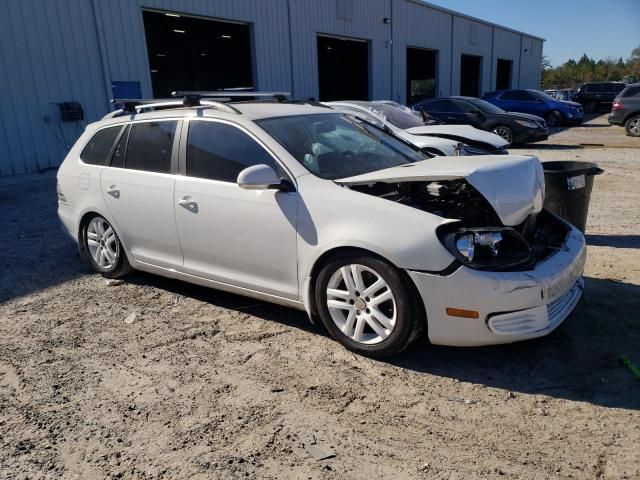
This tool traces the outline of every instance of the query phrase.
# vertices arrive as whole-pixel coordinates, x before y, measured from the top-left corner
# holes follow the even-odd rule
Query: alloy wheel
[[[554,127],[558,126],[560,122],[560,118],[558,113],[556,112],[551,112],[551,113],[547,115],[546,120],[548,126],[550,127]]]
[[[629,133],[633,136],[640,136],[640,116],[639,116],[630,120],[628,126]]]
[[[97,266],[104,270],[108,270],[112,268],[116,265],[120,251],[119,243],[116,235],[113,229],[104,218],[97,216],[92,218],[87,227],[87,246],[91,255]]]
[[[501,137],[510,144],[511,144],[512,138],[511,130],[506,127],[505,127],[500,126],[493,129],[492,132],[493,133]]]
[[[360,264],[343,265],[330,276],[326,291],[327,305],[332,320],[344,335],[356,342],[368,345],[378,344],[388,338],[396,326],[397,310],[395,297],[388,283],[375,270]]]

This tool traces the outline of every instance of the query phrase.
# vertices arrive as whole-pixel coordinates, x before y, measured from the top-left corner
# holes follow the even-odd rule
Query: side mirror
[[[237,178],[237,183],[241,188],[249,190],[255,190],[276,189],[286,191],[293,191],[293,186],[289,180],[281,180],[277,175],[273,168],[265,164],[253,165],[255,166],[248,167],[240,172]]]

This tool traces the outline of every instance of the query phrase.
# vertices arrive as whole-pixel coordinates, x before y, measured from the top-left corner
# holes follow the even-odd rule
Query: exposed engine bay
[[[460,220],[443,226],[439,233],[441,237],[467,231],[501,231],[505,233],[500,239],[504,250],[502,263],[490,262],[483,265],[474,263],[472,259],[461,257],[461,261],[477,268],[495,270],[527,270],[561,248],[569,232],[567,225],[556,217],[545,210],[530,215],[521,224],[511,227],[505,227],[488,201],[471,185],[464,179],[442,181],[411,181],[395,183],[379,182],[370,184],[350,185],[351,189],[419,209],[444,218]],[[509,255],[516,250],[520,251],[518,255]]]

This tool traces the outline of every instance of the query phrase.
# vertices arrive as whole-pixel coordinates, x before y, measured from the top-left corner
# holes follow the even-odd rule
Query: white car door
[[[176,219],[184,261],[183,269],[187,273],[217,281],[291,299],[298,299],[296,224],[298,193],[275,190],[244,190],[235,183],[239,172],[249,166],[263,164],[271,165],[280,176],[291,178],[258,140],[241,127],[225,121],[190,119],[185,125],[181,143],[185,145],[181,153],[181,176],[177,177],[175,191]]]
[[[102,193],[121,239],[135,260],[167,268],[178,268],[183,262],[175,222],[173,197],[177,167],[177,147],[174,154],[174,144],[177,145],[179,121],[175,120],[137,122],[130,125],[120,138],[114,150],[110,165],[104,168],[101,175],[101,187]]]

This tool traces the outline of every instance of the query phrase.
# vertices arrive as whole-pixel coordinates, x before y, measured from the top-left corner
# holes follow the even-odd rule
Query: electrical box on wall
[[[76,101],[71,101],[67,102],[63,102],[58,104],[59,105],[62,121],[68,122],[69,121],[79,121],[84,120],[84,111],[81,104]]]

